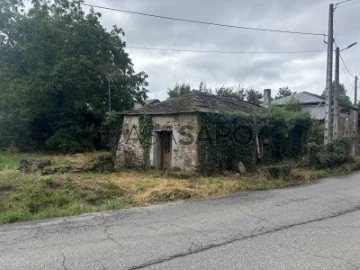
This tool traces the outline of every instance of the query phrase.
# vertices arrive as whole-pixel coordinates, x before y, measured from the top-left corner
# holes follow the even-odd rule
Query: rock
[[[46,167],[51,166],[51,164],[50,160],[34,160],[22,159],[20,162],[20,168],[19,166],[18,170],[24,173],[31,174],[42,173]]]
[[[246,168],[244,164],[240,161],[239,161],[237,165],[238,169],[238,170],[240,173],[241,174],[245,174],[246,172]]]

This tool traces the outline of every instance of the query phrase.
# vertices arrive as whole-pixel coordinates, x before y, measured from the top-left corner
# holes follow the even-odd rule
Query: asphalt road
[[[97,269],[360,269],[360,173],[340,178],[331,178],[310,186],[270,191],[240,193],[230,197],[215,199],[148,207],[36,222],[30,222],[0,226],[0,269],[84,269],[88,270]]]

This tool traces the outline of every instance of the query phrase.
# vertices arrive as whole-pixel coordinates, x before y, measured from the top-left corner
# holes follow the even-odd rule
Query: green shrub
[[[317,144],[314,142],[307,144],[307,167],[311,168],[315,168],[317,167],[318,159],[318,153],[321,147]]]
[[[328,168],[332,168],[343,164],[351,160],[350,152],[351,148],[351,140],[347,138],[341,138],[330,143],[325,146],[320,146],[313,143],[308,144],[307,163],[308,167],[320,169]]]
[[[72,125],[59,128],[46,142],[47,149],[53,151],[67,154],[72,153],[89,152],[95,150],[94,143],[95,137],[97,133],[94,126],[81,126],[73,124]]]

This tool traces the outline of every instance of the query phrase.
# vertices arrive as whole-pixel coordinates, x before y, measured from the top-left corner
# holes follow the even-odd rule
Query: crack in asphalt
[[[264,235],[273,233],[299,226],[322,221],[334,218],[354,212],[358,211],[360,210],[360,206],[357,206],[350,209],[341,211],[334,214],[328,216],[310,220],[289,225],[282,226],[266,231],[260,232],[253,234],[245,236],[241,235],[236,236],[225,241],[208,245],[200,246],[194,250],[189,250],[173,255],[146,262],[140,265],[128,268],[129,270],[144,269],[144,268],[159,264],[170,261],[177,258],[186,257],[194,254],[204,252],[216,248],[237,242],[257,237]]]
[[[62,263],[61,264],[64,269],[64,270],[68,270],[66,266],[66,258],[64,253],[62,252],[60,252],[60,253],[62,257]]]
[[[116,241],[108,231],[112,226],[109,225],[105,227],[104,232],[107,236],[107,240],[108,239],[114,243],[121,248],[123,246],[118,242]]]

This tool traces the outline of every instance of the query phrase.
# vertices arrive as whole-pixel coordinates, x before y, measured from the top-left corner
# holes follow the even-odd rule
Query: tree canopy
[[[290,96],[293,94],[296,94],[296,92],[293,93],[289,87],[287,86],[285,87],[283,87],[279,88],[278,94],[275,96],[275,100],[277,100],[285,97]]]
[[[241,100],[244,100],[246,96],[246,92],[245,88],[244,88],[239,85],[235,90],[235,87],[229,87],[223,86],[215,90],[216,95],[224,97],[228,97],[237,98]]]
[[[246,99],[248,102],[259,106],[261,103],[260,99],[261,100],[263,96],[261,92],[251,88],[246,91]]]
[[[351,106],[352,104],[350,97],[347,95],[347,91],[343,83],[339,85],[338,96],[338,101],[340,105]],[[324,97],[325,97],[325,90],[324,90],[321,96]],[[333,89],[335,89],[335,82],[333,82]]]
[[[173,98],[181,96],[186,95],[192,92],[197,92],[209,94],[212,94],[212,89],[208,87],[205,81],[201,81],[197,89],[192,89],[190,85],[190,84],[184,82],[180,84],[178,83],[176,83],[174,87],[170,88],[168,88],[167,95],[168,93],[168,98]]]
[[[215,95],[222,97],[236,98],[241,100],[245,100],[256,105],[260,105],[260,101],[263,96],[260,92],[251,88],[246,89],[240,85],[236,86],[226,86],[224,85],[218,88],[215,88]],[[181,96],[188,94],[192,92],[197,92],[209,94],[213,94],[213,91],[211,87],[208,87],[205,81],[201,81],[197,89],[192,89],[190,84],[184,82],[180,84],[176,83],[174,87],[168,89],[167,93],[169,98],[173,98]]]
[[[173,88],[168,88],[168,89],[167,93],[169,98],[173,98],[181,96],[188,94],[192,91],[191,88],[190,84],[184,83],[180,84],[178,83],[177,82]]]
[[[140,102],[146,98],[147,75],[143,72],[135,73],[131,59],[125,50],[124,33],[122,29],[115,26],[108,32],[99,22],[101,15],[92,9],[86,14],[81,8],[82,1],[70,0],[56,0],[52,2],[44,0],[33,0],[29,9],[25,12],[23,0],[1,0],[0,5],[0,32],[2,42],[0,46],[0,122],[1,128],[18,123],[22,128],[28,127],[27,131],[14,130],[9,134],[0,134],[0,148],[23,133],[22,142],[28,141],[39,147],[57,151],[70,152],[88,150],[94,147],[97,140],[101,124],[108,109],[109,97],[108,92],[110,86],[112,110],[119,111],[131,108],[136,100]],[[20,140],[15,142],[22,144]]]

